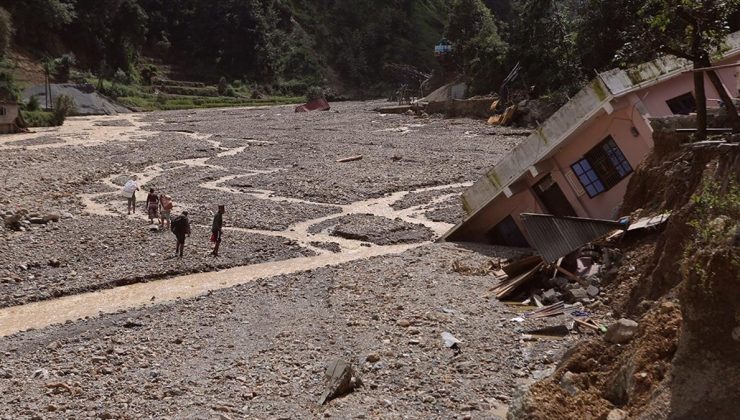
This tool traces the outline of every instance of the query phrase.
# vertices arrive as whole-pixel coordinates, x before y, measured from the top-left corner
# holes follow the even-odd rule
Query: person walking
[[[139,189],[138,183],[136,181],[136,176],[132,176],[125,184],[122,191],[122,195],[127,198],[127,203],[128,215],[132,215],[132,210],[135,215],[136,203],[136,193]]]
[[[155,192],[154,188],[151,188],[146,200],[146,204],[149,220],[150,218],[150,224],[154,224],[154,220],[159,218],[158,214],[159,202],[159,196]]]
[[[223,217],[224,212],[225,214],[225,205],[218,205],[218,211],[215,215],[213,220],[211,232],[211,242],[214,242],[214,248],[211,254],[215,257],[218,257],[218,254],[222,237]]]
[[[160,212],[160,224],[163,229],[166,227],[169,228],[171,223],[171,211],[174,205],[172,199],[169,195],[164,194],[160,194],[159,198]]]
[[[191,233],[190,224],[187,211],[183,211],[182,214],[174,218],[171,223],[171,230],[176,237],[177,240],[175,256],[183,257],[184,249],[185,240],[186,236],[189,237]]]

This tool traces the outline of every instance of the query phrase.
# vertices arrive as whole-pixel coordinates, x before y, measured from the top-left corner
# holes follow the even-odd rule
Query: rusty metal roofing
[[[562,217],[542,214],[524,213],[521,216],[523,224],[527,232],[527,236],[530,244],[547,262],[552,262],[617,229],[624,228],[619,222],[607,220],[571,217]]]

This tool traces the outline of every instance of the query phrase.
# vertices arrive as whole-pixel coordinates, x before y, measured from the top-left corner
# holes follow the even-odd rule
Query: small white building
[[[18,103],[9,101],[0,101],[0,134],[6,134],[20,132],[20,127],[18,127],[20,108]]]

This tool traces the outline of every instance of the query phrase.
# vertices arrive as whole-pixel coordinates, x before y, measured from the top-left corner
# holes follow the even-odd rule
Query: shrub
[[[135,96],[139,93],[134,89],[128,86],[117,84],[105,85],[107,84],[103,83],[96,88],[102,94],[111,98],[116,99],[120,97],[126,97]]]
[[[236,97],[237,95],[237,93],[235,89],[230,84],[226,89],[225,95],[224,96],[232,97]]]
[[[150,64],[144,67],[141,71],[141,76],[143,83],[147,85],[151,85],[153,79],[159,74],[157,69],[154,65]]]
[[[306,94],[307,100],[310,101],[314,99],[321,98],[325,98],[326,96],[323,88],[319,86],[312,86],[307,90]]]
[[[89,80],[93,79],[93,75],[89,72],[84,72],[72,71],[70,77],[70,81],[71,81],[76,84],[87,84]]]
[[[113,82],[119,84],[126,84],[130,83],[130,78],[128,74],[123,70],[119,68],[115,72],[113,76]]]
[[[52,121],[54,125],[61,126],[64,122],[67,116],[74,115],[77,111],[75,104],[73,100],[70,96],[66,95],[61,95],[56,98]]]
[[[21,111],[23,119],[29,127],[50,127],[54,125],[53,122],[54,114],[53,112],[35,111]]]
[[[40,104],[39,100],[37,96],[31,96],[27,103],[25,107],[27,111],[33,112],[41,110],[40,109]]]

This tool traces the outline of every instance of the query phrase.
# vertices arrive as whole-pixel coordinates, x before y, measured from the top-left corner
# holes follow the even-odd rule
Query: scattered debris
[[[574,317],[573,319],[575,323],[576,324],[590,329],[596,331],[601,331],[602,328],[600,326],[590,319],[588,319],[582,320]]]
[[[513,278],[507,278],[489,290],[495,293],[496,297],[500,299],[512,293],[517,288],[525,283],[535,276],[543,267],[545,263],[540,263],[528,271]]]
[[[506,276],[506,273],[500,270],[501,266],[499,261],[489,260],[480,265],[470,266],[472,265],[467,265],[461,260],[455,260],[452,264],[452,270],[457,273],[465,275],[488,275],[492,273],[499,279],[501,279]]]
[[[565,325],[555,325],[536,329],[525,331],[525,334],[532,335],[551,337],[565,337],[570,333],[570,329]]]
[[[542,258],[538,256],[528,256],[515,261],[508,264],[502,267],[504,273],[509,276],[515,276],[529,270],[537,265],[542,262]]]
[[[361,381],[350,364],[341,359],[336,359],[327,365],[325,372],[325,391],[320,398],[318,403],[322,405],[332,399],[341,397],[351,392],[357,387],[361,385]]]
[[[446,332],[442,332],[441,336],[444,342],[445,347],[450,348],[457,351],[460,351],[459,344],[463,343],[451,334],[452,333]]]
[[[363,159],[363,155],[358,155],[354,156],[343,158],[336,160],[337,163],[344,163],[348,162],[357,161]]]
[[[323,98],[316,98],[303,105],[298,106],[294,109],[296,113],[302,112],[319,111],[329,111],[330,107],[329,103]]]
[[[534,311],[524,314],[524,318],[540,318],[560,315],[565,313],[565,306],[564,302],[559,302],[554,304],[540,308]]]

